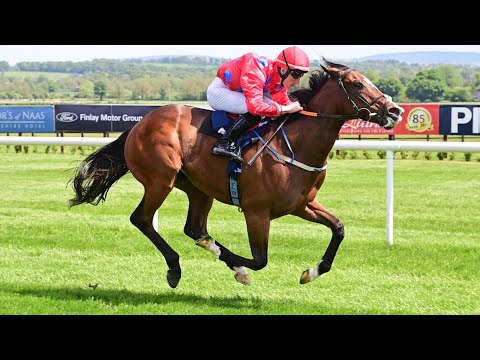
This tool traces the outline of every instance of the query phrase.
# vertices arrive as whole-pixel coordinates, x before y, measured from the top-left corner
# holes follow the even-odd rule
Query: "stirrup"
[[[232,160],[233,160],[241,164],[242,162],[243,164],[243,159],[241,155],[241,151],[240,148],[234,147],[230,147],[231,149],[229,152],[229,159]]]
[[[212,153],[216,155],[227,156],[230,154],[230,149],[229,151],[230,145],[228,144],[217,143],[213,148],[212,151]]]
[[[229,159],[239,163],[242,164],[243,162],[243,157],[242,159],[241,155],[231,152],[229,158]]]
[[[212,149],[212,153],[215,155],[226,157],[230,160],[233,160],[240,163],[243,163],[243,158],[236,152],[240,152],[235,147],[233,151],[230,145],[229,148],[231,149],[226,149],[222,147],[218,144]]]

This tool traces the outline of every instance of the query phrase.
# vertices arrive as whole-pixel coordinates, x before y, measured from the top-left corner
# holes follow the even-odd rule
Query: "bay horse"
[[[211,118],[212,110],[185,105],[172,104],[161,106],[145,115],[143,119],[116,139],[85,158],[76,169],[74,177],[70,181],[76,194],[69,202],[70,207],[85,203],[95,205],[105,200],[110,187],[129,171],[144,187],[143,197],[129,220],[151,241],[164,257],[168,268],[166,278],[170,287],[175,288],[182,277],[178,254],[154,228],[152,218],[175,186],[187,194],[189,204],[184,233],[194,240],[195,244],[213,253],[233,271],[235,280],[248,286],[251,282],[246,268],[256,271],[267,266],[270,221],[288,214],[329,227],[333,234],[323,256],[317,265],[302,272],[299,284],[307,284],[330,270],[338,249],[344,237],[344,224],[315,198],[325,179],[327,158],[345,121],[352,119],[371,121],[389,130],[402,120],[403,109],[358,71],[343,65],[334,63],[323,58],[324,65],[311,72],[308,87],[295,90],[289,95],[300,102],[306,110],[294,114],[282,115],[268,122],[263,134],[269,141],[259,141],[246,148],[243,154],[244,159],[253,159],[238,175],[238,196],[246,223],[252,259],[234,254],[207,232],[207,219],[215,199],[225,204],[233,205],[227,174],[229,160],[210,153],[218,138],[199,131],[204,121]],[[278,122],[285,120],[289,116],[282,129],[284,136],[276,136]],[[293,154],[291,158],[282,154]]]

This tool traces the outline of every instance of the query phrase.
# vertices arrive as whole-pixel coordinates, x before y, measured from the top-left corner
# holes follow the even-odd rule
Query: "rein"
[[[293,150],[290,145],[283,126],[289,117],[288,115],[284,120],[279,126],[269,140],[265,141],[255,129],[253,131],[261,142],[264,144],[255,155],[248,163],[248,166],[252,166],[252,165],[256,160],[261,152],[266,148],[279,160],[283,160],[285,162],[293,165],[310,172],[314,172],[319,173],[327,169],[327,163],[320,167],[313,167],[305,164],[294,159],[295,156]],[[282,130],[282,133],[288,147],[292,153],[292,158],[279,153],[270,146],[269,143],[280,129]]]
[[[302,169],[307,171],[319,173],[327,169],[327,163],[320,167],[313,167],[305,164],[294,159],[294,154],[287,137],[283,127],[281,127],[282,133],[287,145],[292,153],[292,158],[279,153],[275,150],[266,142],[262,138],[255,130],[253,130],[259,139],[264,145],[278,160],[282,160],[288,163],[296,166]],[[249,161],[249,167],[251,165]],[[281,125],[283,126],[283,122]],[[251,159],[254,160],[256,159]]]
[[[324,118],[332,118],[340,120],[348,120],[357,119],[359,118],[358,113],[350,115],[338,115],[319,113],[302,110],[300,110],[299,113],[305,115],[313,117]],[[375,113],[371,113],[370,112],[371,116],[375,116],[377,114]]]
[[[268,141],[264,141],[260,135],[254,130],[253,130],[263,145],[252,158],[248,163],[248,166],[252,166],[262,151],[266,148],[278,159],[301,168],[307,171],[320,173],[328,168],[326,163],[320,167],[314,167],[306,165],[294,159],[294,155],[285,133],[283,126],[289,117],[287,116],[273,134]],[[354,110],[356,111],[355,114],[345,115],[341,115],[320,113],[303,110],[299,111],[300,114],[312,117],[321,118],[330,118],[344,121],[356,119],[360,119],[363,121],[369,121],[374,117],[378,116],[378,114],[370,111],[370,107],[383,97],[387,97],[383,94],[379,96],[370,102],[366,101],[364,98],[357,94],[353,94],[346,89],[343,83],[343,80],[352,69],[349,69],[337,78],[337,83],[343,91],[352,105]],[[276,152],[269,144],[269,143],[280,129],[281,129],[287,145],[292,153],[293,157],[291,158]],[[351,95],[358,99],[368,107],[359,108],[355,102],[351,99]],[[386,110],[386,102],[384,108]]]

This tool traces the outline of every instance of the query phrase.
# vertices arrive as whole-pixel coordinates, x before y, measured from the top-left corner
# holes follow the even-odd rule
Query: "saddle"
[[[212,111],[211,115],[204,120],[199,130],[201,132],[218,138],[232,126],[239,115],[235,114],[231,114],[221,110]],[[227,174],[229,181],[230,194],[232,199],[233,204],[237,206],[241,209],[239,199],[239,194],[237,182],[238,176],[242,171],[242,164],[230,159],[227,169]],[[244,148],[257,142],[262,134],[269,119],[265,119],[250,129],[236,141],[236,145],[242,153]]]
[[[222,110],[214,110],[204,120],[199,129],[199,132],[210,136],[214,136],[218,138],[233,125],[235,120],[238,118],[239,114],[232,114]],[[269,119],[265,119],[265,120],[256,125],[249,130],[237,140],[236,144],[243,153],[244,148],[259,141],[259,136],[262,134]],[[241,173],[242,166],[231,159],[228,166],[227,175],[234,173]]]
[[[239,115],[237,114],[231,114],[221,110],[212,111],[211,120],[212,128],[218,138],[232,126]],[[236,145],[242,153],[244,148],[259,141],[259,137],[262,133],[264,129],[264,125],[268,123],[268,118],[255,125],[237,140]],[[241,173],[242,165],[232,160],[229,163],[227,174],[230,175],[233,173]]]

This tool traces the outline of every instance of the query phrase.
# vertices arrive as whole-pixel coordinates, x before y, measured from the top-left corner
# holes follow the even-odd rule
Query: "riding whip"
[[[248,163],[247,162],[248,166],[252,166],[252,165],[258,157],[260,154],[265,148],[273,138],[276,134],[282,127],[288,118],[289,118],[290,114],[289,113],[277,128],[270,138],[266,141],[263,145],[256,153]]]

